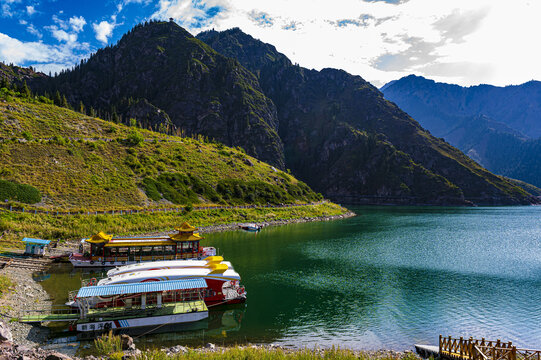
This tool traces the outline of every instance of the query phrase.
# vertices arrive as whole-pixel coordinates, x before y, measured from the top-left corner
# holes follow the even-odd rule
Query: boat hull
[[[208,311],[200,311],[196,312],[148,317],[135,318],[101,321],[95,321],[82,323],[78,323],[76,326],[77,331],[82,332],[99,332],[111,330],[163,325],[168,324],[174,324],[196,322],[208,318]]]

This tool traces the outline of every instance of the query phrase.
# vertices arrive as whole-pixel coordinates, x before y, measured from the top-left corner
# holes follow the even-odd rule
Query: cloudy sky
[[[412,73],[445,82],[466,85],[485,83],[497,85],[518,84],[534,79],[541,80],[541,48],[536,37],[541,33],[541,0],[267,0],[84,0],[0,0],[0,61],[23,66],[33,66],[45,72],[54,72],[73,65],[99,48],[117,42],[123,34],[136,24],[150,18],[165,19],[172,17],[193,34],[209,29],[224,30],[235,26],[257,38],[274,45],[293,61],[305,67],[319,69],[326,67],[340,68],[363,77],[378,87],[387,82]]]

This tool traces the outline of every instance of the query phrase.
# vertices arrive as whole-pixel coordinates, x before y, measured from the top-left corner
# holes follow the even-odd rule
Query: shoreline
[[[34,271],[29,269],[7,267],[0,270],[0,274],[9,277],[15,284],[14,289],[0,299],[0,318],[11,331],[14,346],[25,349],[38,348],[45,345],[48,339],[49,329],[44,326],[38,326],[20,323],[10,319],[17,319],[23,310],[33,307],[38,304],[42,306],[51,306],[50,295],[31,277]],[[293,219],[286,219],[258,222],[256,224],[264,227],[313,222],[338,220],[352,217],[358,215],[348,210],[345,214],[314,217],[305,217]],[[201,233],[209,233],[239,230],[239,225],[249,221],[198,227]],[[78,246],[78,242],[65,242],[50,250],[49,255],[60,254],[74,250],[74,247]],[[164,235],[175,231],[171,230],[166,232],[147,232],[137,235]],[[0,350],[1,355],[4,350]]]

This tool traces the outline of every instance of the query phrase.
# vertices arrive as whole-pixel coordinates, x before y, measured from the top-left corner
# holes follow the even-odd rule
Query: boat
[[[238,226],[243,230],[253,232],[257,232],[261,230],[262,228],[262,226],[251,223],[247,224],[242,224]]]
[[[219,256],[210,256],[202,260],[173,260],[149,262],[140,263],[117,267],[108,271],[106,276],[110,277],[122,274],[141,271],[174,269],[191,268],[209,268],[214,264],[224,264],[228,266],[228,268],[233,269],[233,267],[231,263],[227,261],[223,261],[223,257]]]
[[[207,283],[207,288],[203,296],[205,303],[209,306],[213,306],[223,304],[229,304],[242,303],[246,301],[246,292],[244,286],[240,285],[240,275],[235,271],[224,264],[213,264],[208,267],[202,268],[184,268],[140,271],[116,275],[99,280],[95,278],[88,280],[83,280],[86,286],[104,286],[137,283],[157,282],[187,279],[202,279]],[[101,297],[97,296],[90,300],[93,307],[116,306],[109,297]],[[74,302],[70,300],[69,304],[74,307]]]
[[[208,309],[201,295],[207,286],[203,279],[182,279],[180,280],[145,283],[137,283],[83,287],[79,289],[74,299],[76,311],[72,308],[68,308],[61,312],[57,310],[48,314],[28,315],[20,318],[21,322],[29,323],[50,322],[58,321],[71,323],[70,327],[80,332],[102,332],[112,330],[159,326],[169,324],[190,323],[208,318]],[[92,298],[107,296],[115,306],[109,307],[98,307],[92,306]]]
[[[72,253],[69,258],[74,267],[113,267],[152,261],[160,261],[186,259],[204,259],[210,256],[216,256],[216,249],[212,247],[201,247],[200,242],[203,238],[196,232],[196,228],[185,222],[179,227],[175,229],[179,232],[168,236],[140,237],[114,237],[101,232],[81,241],[78,253]]]

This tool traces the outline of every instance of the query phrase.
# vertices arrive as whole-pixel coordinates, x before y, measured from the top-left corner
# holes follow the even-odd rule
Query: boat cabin
[[[47,247],[50,243],[50,240],[48,240],[28,238],[24,237],[22,241],[25,245],[25,250],[24,254],[26,255],[39,256],[44,256]]]
[[[72,254],[70,261],[76,266],[93,266],[94,264],[104,266],[114,266],[140,262],[149,261],[203,258],[216,255],[216,250],[210,247],[204,248],[200,246],[200,242],[203,238],[199,234],[194,231],[198,230],[185,222],[179,227],[175,229],[179,232],[165,237],[114,237],[101,232],[87,239],[83,239],[81,243],[80,254]]]

